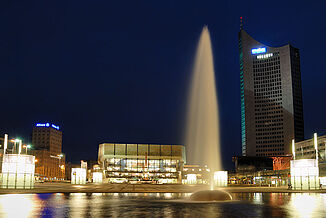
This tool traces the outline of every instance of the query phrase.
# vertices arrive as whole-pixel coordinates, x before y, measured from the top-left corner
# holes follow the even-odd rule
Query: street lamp
[[[16,143],[18,143],[22,140],[18,139],[13,139],[10,141],[14,143],[12,151],[13,154],[16,147]]]
[[[33,146],[29,145],[25,145],[24,147],[26,148],[26,155],[27,153],[27,149],[29,149]]]
[[[57,155],[59,158],[59,177],[61,180],[61,171],[62,169],[60,163],[61,165],[60,161],[61,163],[61,158],[65,155],[62,154]]]
[[[31,145],[27,144],[29,145],[25,145],[23,146],[26,150],[26,154],[28,154],[27,150],[31,148]]]
[[[22,140],[19,140],[19,147],[18,154],[21,154],[22,144]]]
[[[59,154],[55,156],[51,155],[50,156],[51,158],[55,158],[59,160],[59,167],[58,165],[59,169],[59,177],[61,177],[61,170],[60,169],[62,168],[60,164],[62,157],[64,157],[64,154]]]

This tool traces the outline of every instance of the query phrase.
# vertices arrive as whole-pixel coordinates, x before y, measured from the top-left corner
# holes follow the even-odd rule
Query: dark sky
[[[210,30],[213,45],[222,131],[222,155],[225,168],[232,168],[231,155],[239,155],[241,150],[240,135],[240,99],[238,45],[239,17],[244,16],[244,29],[257,40],[270,46],[280,46],[289,42],[300,49],[303,85],[305,132],[306,138],[311,137],[315,130],[320,134],[326,134],[325,99],[326,95],[325,86],[326,79],[325,50],[326,29],[325,18],[326,1],[215,1],[177,1],[173,0],[155,1],[118,1],[100,0],[58,1],[20,1],[2,0],[0,4],[0,70],[1,74],[0,97],[0,134],[9,133],[11,137],[20,137],[29,142],[33,125],[37,122],[52,122],[60,126],[63,131],[63,150],[68,160],[77,161],[81,159],[97,159],[98,144],[104,142],[154,143],[183,144],[184,119],[187,87],[197,44],[202,27],[207,24]]]

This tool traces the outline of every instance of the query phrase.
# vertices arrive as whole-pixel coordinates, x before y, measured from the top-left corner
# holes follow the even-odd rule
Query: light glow
[[[93,172],[93,183],[102,183],[103,179],[103,174],[100,172]]]
[[[33,214],[38,214],[39,210],[35,207],[34,203],[37,199],[32,195],[22,194],[9,194],[7,195],[2,195],[0,199],[1,211],[1,217],[16,218],[25,218],[32,217]]]
[[[197,184],[197,175],[195,174],[189,174],[185,175],[187,176],[187,184]]]
[[[5,155],[6,151],[8,144],[8,134],[5,134],[4,141],[4,153]]]
[[[227,186],[228,176],[228,172],[226,171],[215,171],[214,174],[214,184],[219,187],[223,187]]]
[[[71,184],[86,184],[86,169],[82,168],[72,168],[71,171]]]
[[[307,190],[311,189],[315,189],[319,188],[319,174],[318,161],[314,159],[301,159],[299,160],[292,160],[290,163],[291,181],[292,187],[295,189]]]
[[[292,143],[292,150],[293,158],[295,161],[295,142],[293,138]]]
[[[1,180],[1,187],[4,188],[20,188],[29,189],[34,187],[35,156],[29,155],[9,154],[5,154],[3,158],[2,167]]]
[[[293,193],[292,192],[291,197],[289,204],[285,207],[289,207],[290,217],[303,217],[301,218],[310,217],[316,217],[316,214],[313,213],[317,210],[318,200],[320,200],[321,199],[317,196],[310,193]]]
[[[318,146],[317,137],[317,133],[314,133],[314,144],[316,155],[316,159],[318,162]]]

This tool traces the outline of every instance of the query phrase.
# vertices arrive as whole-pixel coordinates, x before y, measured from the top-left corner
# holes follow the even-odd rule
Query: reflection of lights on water
[[[291,198],[289,203],[287,207],[290,207],[288,208],[292,217],[314,217],[313,214],[317,207],[317,204],[321,202],[317,202],[317,195],[305,193],[301,194],[295,193],[296,194],[291,194]]]
[[[4,215],[4,217],[13,218],[17,218],[30,217],[33,210],[33,197],[32,195],[18,194],[12,194],[8,195],[2,195],[0,199],[0,205],[1,211]]]
[[[104,199],[106,199],[104,195],[102,196],[103,193],[92,193],[91,197],[91,201],[90,203],[88,199],[87,201],[89,208],[90,206],[90,210],[89,212],[91,215],[91,217],[102,217],[103,213],[101,216],[103,204],[104,203]]]
[[[170,193],[164,193],[164,197],[167,198],[171,198],[172,196],[172,194]]]
[[[189,197],[193,194],[191,193],[184,193],[185,198],[186,197]]]
[[[92,195],[96,196],[100,196],[104,193],[92,193]]]
[[[253,202],[257,204],[261,204],[262,202],[262,193],[254,193]]]
[[[84,215],[86,211],[87,207],[86,208],[87,198],[83,196],[86,196],[86,193],[71,193],[70,196],[69,203],[70,209],[70,213],[71,217],[84,217]]]
[[[81,196],[86,195],[86,193],[70,193],[71,196]]]

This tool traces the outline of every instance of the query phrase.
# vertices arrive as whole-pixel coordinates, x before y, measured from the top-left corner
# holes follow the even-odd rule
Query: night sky
[[[60,126],[63,132],[63,151],[67,156],[67,160],[76,162],[82,159],[97,159],[98,144],[105,142],[183,144],[183,137],[187,90],[197,44],[202,27],[207,24],[211,34],[214,53],[217,88],[220,107],[223,162],[226,169],[230,169],[234,166],[230,157],[241,154],[240,127],[240,92],[238,46],[239,17],[243,16],[245,30],[257,40],[269,46],[280,46],[289,43],[300,49],[306,138],[312,137],[313,133],[326,134],[326,118],[325,114],[326,98],[325,83],[326,79],[325,48],[326,31],[325,16],[326,1],[237,1],[176,1],[172,0],[156,1],[113,1],[105,0],[53,1],[20,1],[2,0],[0,4],[0,70],[1,74],[0,97],[0,134],[8,133],[12,137],[22,137],[26,142],[31,141],[32,126],[37,122],[51,122]]]

